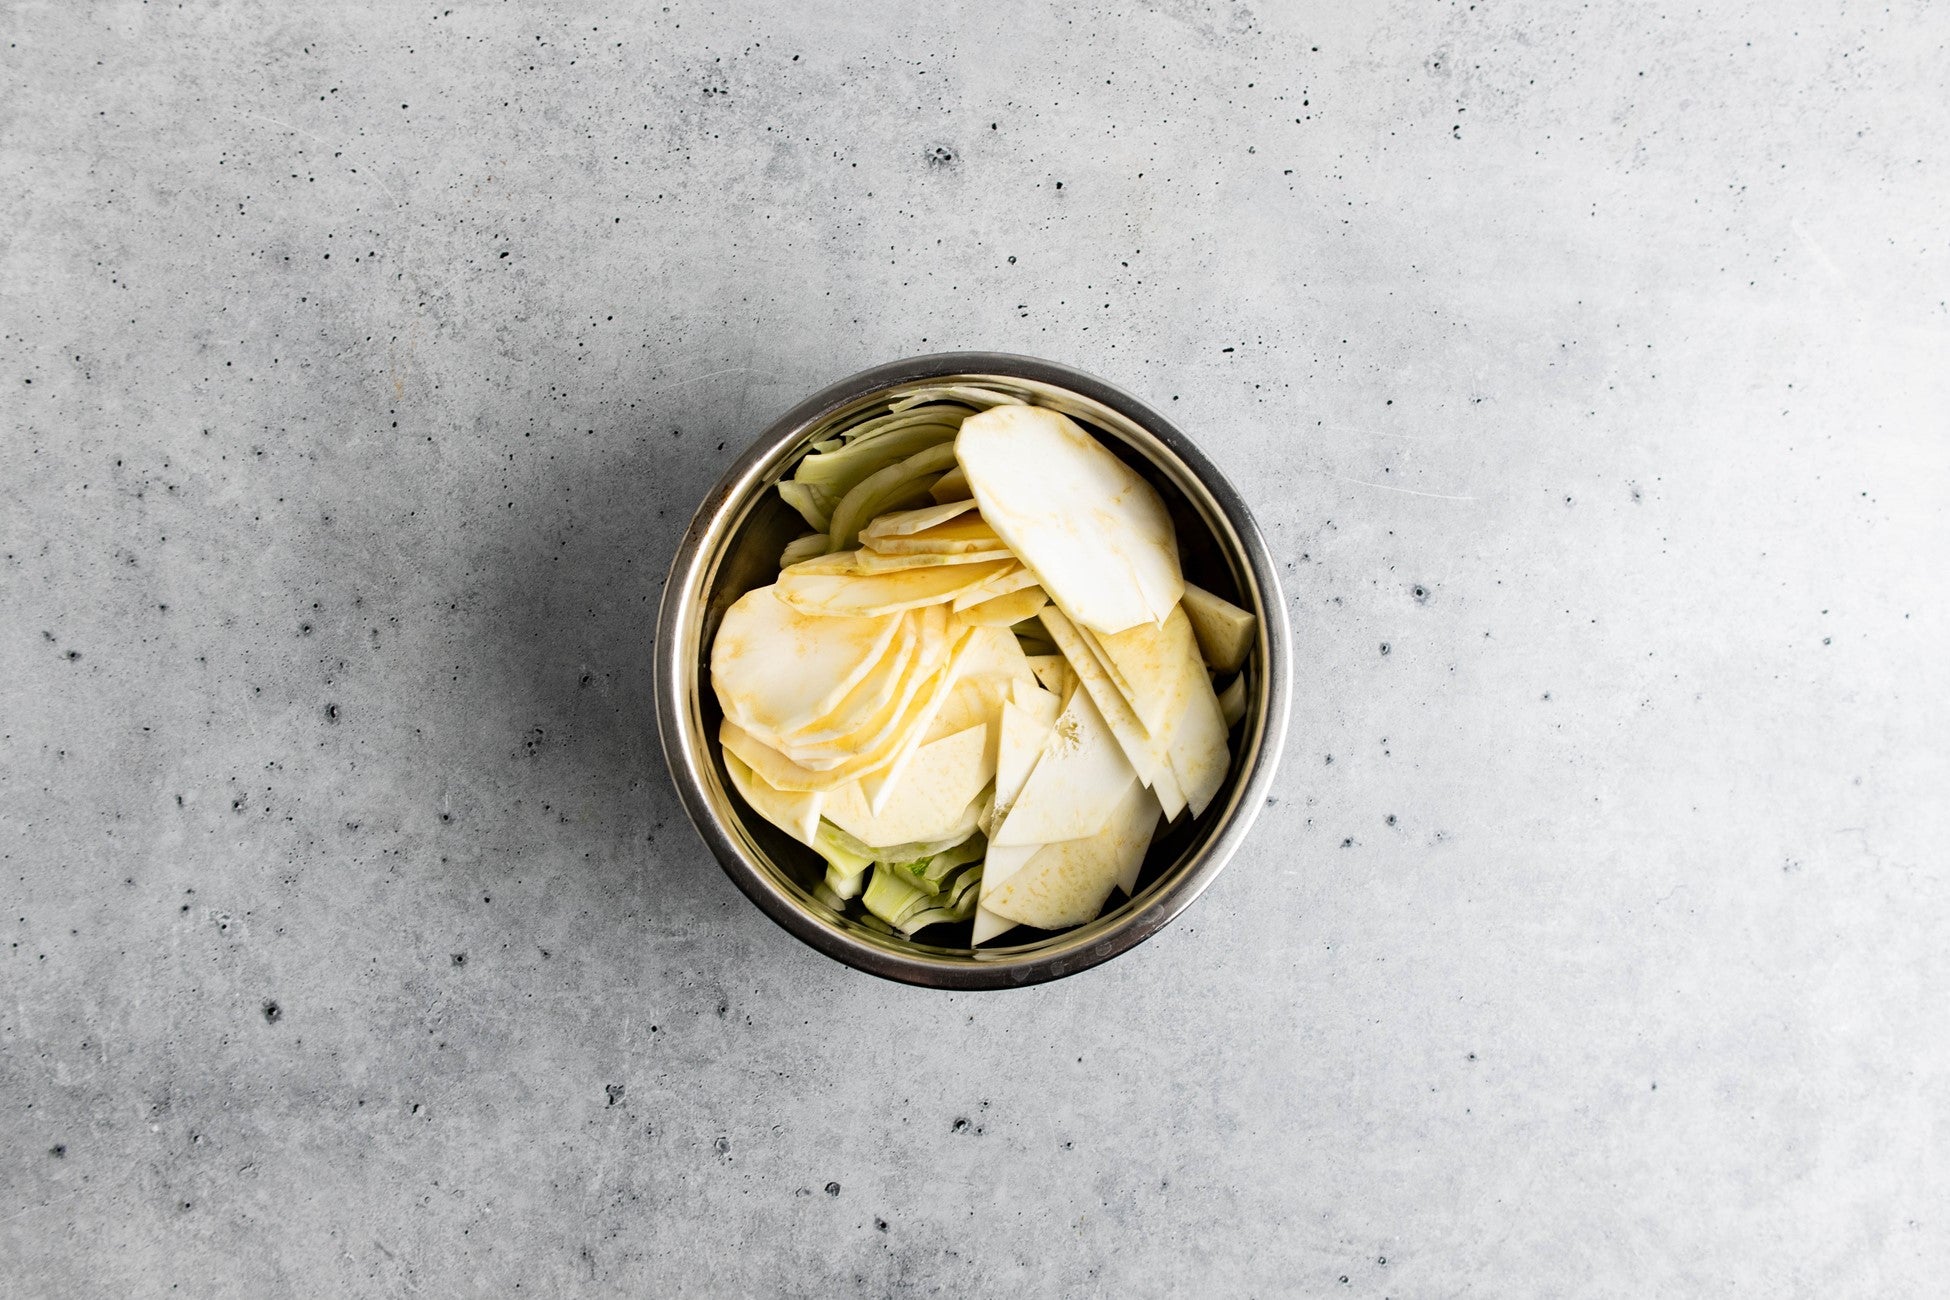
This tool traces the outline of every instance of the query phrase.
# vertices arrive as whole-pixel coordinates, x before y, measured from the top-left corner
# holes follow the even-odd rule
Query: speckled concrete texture
[[[7,5],[0,98],[0,922],[0,1254],[10,1295],[1892,1296],[1931,1293],[1950,1270],[1950,935],[1945,563],[1950,556],[1950,10],[1927,4],[1036,5],[135,4]],[[663,571],[691,508],[765,422],[812,388],[873,362],[960,346],[1031,352],[1085,367],[1169,409],[1246,492],[1286,573],[1301,663],[1287,761],[1252,843],[1185,919],[1106,968],[1025,992],[949,996],[878,983],[801,948],[733,890],[677,808],[654,736],[647,661]]]

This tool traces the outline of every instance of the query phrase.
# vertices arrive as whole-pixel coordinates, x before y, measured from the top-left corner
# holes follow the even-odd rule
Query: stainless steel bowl
[[[676,552],[660,607],[655,670],[658,721],[666,759],[688,814],[732,881],[773,920],[812,947],[859,970],[935,989],[978,989],[1020,986],[1072,975],[1129,950],[1175,918],[1211,883],[1243,841],[1271,786],[1289,715],[1291,636],[1273,560],[1242,498],[1180,430],[1141,402],[1096,378],[1055,363],[1007,354],[966,352],[933,355],[881,365],[836,383],[801,402],[768,428],[703,501]],[[1061,932],[1017,931],[1017,943],[958,948],[886,934],[832,911],[810,893],[825,867],[815,854],[749,812],[731,795],[715,734],[721,716],[708,682],[709,650],[723,611],[744,592],[773,580],[782,546],[805,528],[772,488],[834,421],[917,387],[953,381],[1004,383],[1078,419],[1158,487],[1174,517],[1188,577],[1258,613],[1259,639],[1249,661],[1247,716],[1233,732],[1234,762],[1226,784],[1202,817],[1182,819],[1152,846],[1136,896],[1084,926]]]

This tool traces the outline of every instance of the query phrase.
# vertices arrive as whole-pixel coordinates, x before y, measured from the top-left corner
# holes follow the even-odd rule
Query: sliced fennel
[[[828,550],[837,551],[856,545],[860,530],[883,512],[932,501],[927,490],[936,477],[956,464],[953,443],[941,441],[882,467],[851,485],[833,509],[829,530]]]

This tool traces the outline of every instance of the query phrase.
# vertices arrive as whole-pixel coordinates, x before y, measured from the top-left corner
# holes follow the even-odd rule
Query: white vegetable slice
[[[1004,702],[1000,711],[994,797],[986,830],[990,833],[1006,817],[1032,772],[1061,710],[1061,699],[1038,686],[1018,687],[1012,700]]]
[[[1041,588],[1032,586],[1009,594],[994,597],[969,607],[958,615],[967,623],[980,626],[1010,627],[1039,613],[1048,603],[1048,598]]]
[[[974,919],[971,945],[978,945],[1016,928],[1017,923],[1010,921],[984,909],[978,905]]]
[[[1134,883],[1161,813],[1153,793],[1133,782],[1112,810],[1102,830],[1089,837],[1044,844],[1028,862],[993,889],[985,887],[979,905],[1003,919],[1047,929],[1079,925],[1096,918],[1113,889],[1127,878]]]
[[[1001,572],[1010,561],[908,570],[885,574],[803,573],[804,564],[782,573],[776,586],[779,600],[809,614],[837,617],[876,617],[950,600]]]
[[[1227,742],[1228,729],[1221,707],[1197,651],[1188,622],[1182,632],[1185,667],[1179,695],[1184,704],[1169,728],[1169,753],[1173,773],[1194,816],[1203,814],[1223,784],[1231,760]],[[1176,627],[1178,615],[1167,628]]]
[[[862,534],[862,541],[868,546],[885,554],[892,554],[1007,549],[1005,542],[979,514],[968,513],[917,532],[903,534],[885,533],[869,538]]]
[[[1235,676],[1228,686],[1218,696],[1223,717],[1229,729],[1237,725],[1244,717],[1246,710],[1246,675],[1242,672]]]
[[[1145,729],[1152,736],[1168,735],[1172,723],[1184,709],[1188,692],[1212,691],[1191,625],[1181,605],[1160,625],[1142,624],[1119,633],[1095,635],[1079,627],[1079,632],[1107,670]]]
[[[1162,738],[1148,734],[1075,627],[1054,604],[1044,609],[1039,617],[1084,689],[1099,707],[1107,723],[1142,782],[1155,791],[1167,818],[1175,819],[1187,802],[1171,766],[1168,747]]]
[[[812,770],[797,763],[756,738],[727,717],[720,727],[720,744],[748,764],[765,782],[782,791],[830,791],[854,778],[898,766],[921,743],[922,737],[955,683],[957,660],[953,653],[931,683],[916,696],[916,702],[887,741],[871,751],[859,754],[827,770]]]
[[[989,550],[958,552],[883,553],[869,548],[854,552],[857,571],[863,574],[875,574],[915,569],[1015,560],[1014,554],[1005,548],[998,547]]]
[[[995,888],[1024,866],[1044,845],[1037,843],[1014,845],[997,845],[991,840],[987,847],[984,863],[983,891]]]
[[[1181,604],[1190,620],[1204,660],[1220,672],[1235,672],[1243,665],[1250,652],[1258,621],[1255,615],[1204,589],[1187,582]]]
[[[956,453],[984,519],[1040,578],[1052,598],[1093,630],[1116,633],[1141,622],[1162,622],[1184,592],[1174,529],[1161,499],[1149,484],[1065,415],[1042,407],[1002,406],[966,418],[956,441]]]
[[[878,537],[911,535],[975,510],[975,504],[970,498],[949,503],[881,514],[860,531],[863,542]]]
[[[1044,688],[1060,697],[1067,697],[1076,680],[1063,654],[1027,656],[1028,661],[1037,680]]]
[[[823,554],[827,552],[829,539],[824,532],[807,534],[796,539],[785,547],[781,554],[779,564],[782,569],[791,565]]]
[[[920,644],[897,689],[871,718],[848,732],[801,732],[782,741],[770,741],[787,758],[811,771],[829,770],[861,754],[874,753],[908,725],[915,701],[929,699],[954,643],[945,616],[921,620]]]
[[[749,806],[768,821],[809,846],[814,845],[826,795],[818,792],[782,792],[768,785],[734,754],[727,750],[723,755],[727,771],[734,787]]]
[[[981,808],[978,798],[996,772],[985,723],[922,746],[892,790],[884,809],[874,813],[858,782],[843,785],[826,796],[822,816],[868,845],[885,846],[920,841],[944,840],[973,829]]]
[[[867,795],[870,809],[877,815],[884,811],[893,791],[917,751],[927,741],[934,718],[947,701],[959,680],[962,669],[976,641],[972,635],[964,635],[959,640],[947,663],[940,672],[944,685],[918,717],[912,730],[901,743],[891,762],[861,774],[871,779],[863,782],[863,792]]]
[[[979,626],[969,632],[967,655],[962,671],[964,677],[996,678],[1005,684],[1018,682],[1033,683],[1033,673],[1019,643],[1006,628]],[[956,626],[964,625],[957,617],[952,620]]]
[[[1036,585],[1036,576],[1025,567],[1018,564],[1011,568],[1007,569],[979,587],[956,597],[951,607],[958,611],[993,598]]]
[[[1039,844],[1085,837],[1100,831],[1137,776],[1087,691],[1074,693],[1055,722],[1030,775],[991,839],[991,846]]]
[[[901,627],[901,619],[879,614],[848,618],[815,617],[782,601],[777,584],[748,592],[726,610],[712,648],[712,681],[726,714],[776,734],[789,732],[817,719],[837,705],[880,660]]]

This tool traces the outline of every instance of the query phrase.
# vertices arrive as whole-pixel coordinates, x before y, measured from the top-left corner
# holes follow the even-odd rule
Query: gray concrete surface
[[[11,1295],[1926,1295],[1950,1272],[1946,585],[1950,540],[1950,16],[1940,5],[1206,5],[568,5],[441,0],[425,5],[7,5],[1,177],[1,727],[0,1255]],[[1252,845],[1180,924],[1108,968],[1029,992],[951,997],[881,984],[803,950],[733,891],[676,808],[654,740],[645,669],[662,571],[689,510],[762,423],[812,387],[875,361],[954,347],[1017,349],[1082,365],[1169,407],[1245,488],[1286,569],[1303,658],[1287,767]]]

